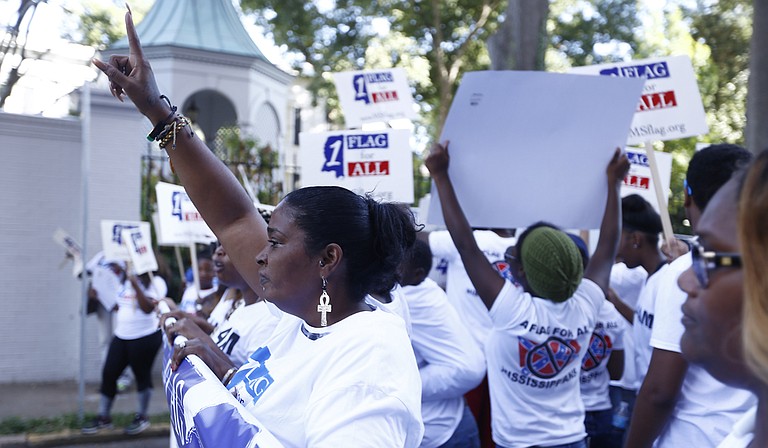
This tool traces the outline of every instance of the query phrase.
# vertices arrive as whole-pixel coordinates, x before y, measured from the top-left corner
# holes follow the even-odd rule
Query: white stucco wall
[[[52,240],[53,232],[60,227],[82,242],[82,124],[78,118],[54,119],[0,113],[0,148],[3,158],[0,170],[0,245],[3,249],[0,259],[0,278],[4,286],[0,291],[0,325],[4,334],[0,350],[0,383],[77,379],[80,367],[80,318],[81,288],[79,280],[72,277],[71,262],[61,267],[65,251]],[[88,254],[94,255],[101,247],[99,223],[101,219],[139,219],[141,155],[146,149],[144,136],[150,124],[129,104],[120,104],[105,91],[93,93],[91,128],[91,150],[88,201]],[[96,348],[97,332],[95,315],[86,319],[86,378],[92,382],[100,377],[100,358]]]

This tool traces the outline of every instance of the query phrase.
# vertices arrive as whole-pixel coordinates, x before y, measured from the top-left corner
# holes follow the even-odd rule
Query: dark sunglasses
[[[709,276],[709,272],[715,269],[724,267],[735,268],[741,267],[741,255],[737,253],[706,251],[694,238],[691,242],[692,268],[700,285],[705,289],[708,287]]]

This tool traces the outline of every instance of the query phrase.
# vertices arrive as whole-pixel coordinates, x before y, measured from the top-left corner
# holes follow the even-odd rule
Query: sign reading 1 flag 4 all
[[[380,131],[343,131],[319,133],[301,133],[300,138],[300,162],[303,186],[320,185],[336,185],[345,187],[359,194],[369,193],[380,200],[413,203],[413,182],[412,159],[410,144],[410,131],[402,129],[388,129]]]
[[[705,114],[692,65],[688,56],[675,56],[673,57],[649,59],[613,64],[606,64],[573,68],[570,73],[629,78],[645,78],[646,80],[628,136],[627,144],[636,145],[651,141],[664,141],[700,135],[708,133]]]
[[[359,128],[363,123],[384,122],[396,119],[416,119],[416,113],[410,89],[405,71],[399,68],[370,70],[334,73],[333,77],[345,119],[348,128]]]

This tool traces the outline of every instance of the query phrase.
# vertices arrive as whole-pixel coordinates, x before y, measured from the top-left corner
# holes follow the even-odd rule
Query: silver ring
[[[165,326],[167,329],[171,329],[175,324],[175,319],[173,320],[169,319],[165,321]]]
[[[182,341],[176,345],[180,349],[184,349],[186,346],[186,341]]]

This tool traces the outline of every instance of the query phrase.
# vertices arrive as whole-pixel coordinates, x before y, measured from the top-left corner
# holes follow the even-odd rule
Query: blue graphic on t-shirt
[[[344,141],[343,136],[330,136],[326,141],[324,147],[324,153],[325,161],[321,170],[324,172],[334,172],[337,178],[344,177]]]
[[[249,362],[238,371],[232,379],[229,385],[231,387],[243,381],[247,393],[253,398],[254,403],[259,400],[265,391],[270,387],[274,380],[271,376],[265,363],[271,357],[271,353],[268,347],[261,347],[254,352],[250,357],[255,363]]]

